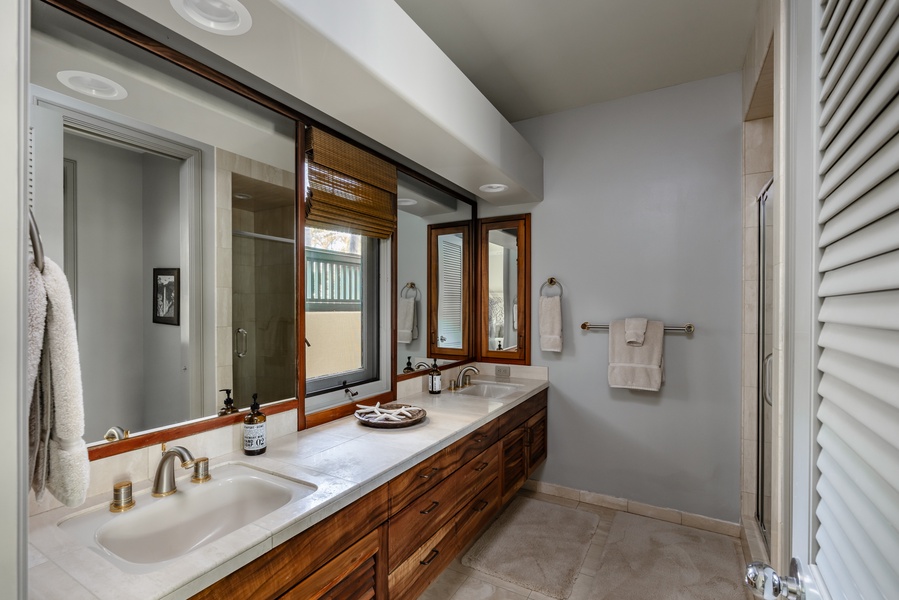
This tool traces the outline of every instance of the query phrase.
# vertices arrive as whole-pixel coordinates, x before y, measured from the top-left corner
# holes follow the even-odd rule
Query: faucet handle
[[[193,460],[193,465],[194,471],[190,481],[193,483],[203,483],[211,479],[208,466],[208,457],[201,457]]]
[[[125,480],[115,483],[113,489],[113,500],[110,504],[109,508],[110,512],[124,512],[134,507],[135,503],[132,494],[132,481]]]

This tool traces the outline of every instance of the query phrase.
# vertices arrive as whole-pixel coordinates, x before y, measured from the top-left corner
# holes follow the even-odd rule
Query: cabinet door
[[[527,471],[528,478],[533,472],[547,457],[547,411],[544,409],[528,420],[526,425],[527,431],[528,464]]]
[[[320,599],[359,600],[378,597],[376,583],[378,576],[378,566],[380,542],[379,529],[370,533],[281,596],[280,600],[316,600]]]
[[[502,503],[506,503],[511,499],[527,478],[527,455],[526,451],[527,431],[523,423],[521,426],[513,430],[502,439],[502,460],[501,479]]]

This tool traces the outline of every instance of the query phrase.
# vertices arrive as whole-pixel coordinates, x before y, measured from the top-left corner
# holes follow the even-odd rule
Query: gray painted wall
[[[532,207],[532,306],[536,307],[538,288],[551,275],[563,282],[563,353],[540,352],[535,308],[532,330],[533,363],[550,367],[549,459],[537,475],[538,480],[737,522],[740,514],[741,322],[741,84],[739,72],[517,123],[519,130],[545,159],[545,201]],[[608,388],[608,333],[580,331],[581,321],[600,323],[635,315],[661,319],[671,324],[696,323],[695,335],[665,334],[666,382],[658,394]],[[482,217],[496,212],[482,205]]]
[[[152,274],[154,268],[181,268],[179,168],[181,161],[144,153],[142,159],[143,175],[142,204],[143,253],[142,278],[143,285],[141,318],[144,350],[143,379],[141,391],[143,418],[141,429],[153,428],[188,420],[190,416],[190,404],[188,400],[188,372],[181,369],[187,362],[182,353],[181,339],[186,325],[183,319],[188,297],[185,275],[182,271],[181,290],[182,325],[176,327],[152,322],[153,287]]]
[[[99,440],[110,426],[117,425],[133,430],[142,419],[141,401],[143,382],[143,286],[141,246],[142,163],[140,154],[76,135],[65,134],[64,157],[76,161],[78,245],[77,315],[79,347],[92,349],[81,353],[85,407],[85,440]]]

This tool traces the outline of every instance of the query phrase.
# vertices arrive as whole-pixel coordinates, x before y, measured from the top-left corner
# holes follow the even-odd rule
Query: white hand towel
[[[49,439],[40,440],[47,445],[43,450],[44,462],[32,483],[38,496],[43,495],[43,484],[59,500],[71,508],[84,503],[89,482],[89,463],[87,449],[82,438],[84,434],[84,414],[82,382],[75,324],[70,292],[64,273],[54,262],[45,257],[43,278],[48,300],[45,343],[41,360],[43,364],[42,391],[44,395],[44,408],[50,424]]]
[[[643,345],[638,347],[628,345],[625,340],[625,325],[622,319],[610,322],[608,379],[610,387],[652,391],[659,391],[664,379],[663,364],[663,350],[664,324],[660,321],[648,321]]]
[[[415,325],[415,298],[404,298],[400,297],[397,301],[397,343],[410,343],[415,339],[413,332]]]
[[[625,338],[627,345],[637,347],[642,346],[644,342],[647,323],[647,318],[627,318],[625,321]]]
[[[562,352],[562,330],[561,307],[561,296],[549,296],[551,297],[540,296],[539,301],[539,322],[540,346],[542,351],[558,352]]]

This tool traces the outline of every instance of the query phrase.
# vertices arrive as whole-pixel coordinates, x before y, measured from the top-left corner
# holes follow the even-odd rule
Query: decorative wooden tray
[[[379,403],[374,406],[356,405],[360,408],[354,414],[362,425],[377,428],[400,428],[412,426],[422,421],[428,415],[424,409],[407,404],[395,403],[390,403],[382,405]]]

